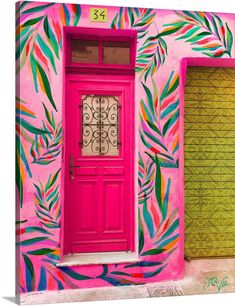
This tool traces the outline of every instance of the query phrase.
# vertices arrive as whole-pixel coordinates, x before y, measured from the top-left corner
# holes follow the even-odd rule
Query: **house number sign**
[[[107,9],[101,8],[90,8],[90,21],[97,22],[107,22],[107,17],[108,13]]]

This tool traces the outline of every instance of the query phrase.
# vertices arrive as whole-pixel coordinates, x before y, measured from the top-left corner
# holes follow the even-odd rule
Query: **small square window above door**
[[[65,64],[67,71],[70,68],[81,68],[80,71],[85,72],[83,68],[89,68],[105,69],[98,73],[104,73],[106,69],[112,68],[113,73],[122,70],[121,74],[134,74],[135,70],[137,36],[136,30],[123,30],[103,29],[81,28],[77,31],[72,27],[65,27],[66,31],[70,32],[66,37],[66,51]]]
[[[103,53],[102,51],[103,57],[102,62],[105,64],[112,64],[129,65],[130,61],[130,42],[126,42],[108,41],[104,41],[102,45],[103,45]]]
[[[71,43],[72,63],[94,63],[98,64],[99,62],[99,41],[93,40],[87,40],[73,39],[72,38]]]

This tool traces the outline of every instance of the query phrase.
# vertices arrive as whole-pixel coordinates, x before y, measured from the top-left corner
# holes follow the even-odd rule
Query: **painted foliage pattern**
[[[20,218],[17,222],[17,247],[20,260],[18,289],[22,292],[41,290],[70,289],[112,285],[116,286],[140,284],[178,277],[181,272],[179,261],[182,260],[182,242],[179,235],[179,208],[177,188],[178,184],[179,118],[179,71],[167,68],[166,62],[170,63],[172,54],[168,54],[168,38],[174,37],[176,42],[181,41],[191,46],[191,56],[199,56],[220,57],[232,57],[233,37],[228,21],[214,14],[189,12],[164,12],[172,17],[167,23],[161,22],[157,11],[152,9],[126,8],[109,8],[109,22],[104,26],[116,29],[132,28],[138,30],[138,40],[136,66],[136,84],[141,94],[135,98],[139,111],[139,158],[138,162],[139,234],[139,247],[140,261],[127,264],[117,264],[64,268],[56,268],[60,255],[59,233],[60,229],[60,176],[62,135],[61,110],[62,98],[58,94],[58,85],[61,79],[62,51],[62,29],[63,25],[80,26],[101,26],[90,22],[86,18],[90,7],[71,4],[39,3],[21,2],[17,8],[16,49],[16,68],[22,83],[27,82],[27,88],[20,86],[20,97],[16,97],[16,157],[17,185],[20,207]]]

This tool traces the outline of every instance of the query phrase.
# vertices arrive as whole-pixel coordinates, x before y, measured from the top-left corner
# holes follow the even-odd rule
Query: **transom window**
[[[73,63],[81,63],[100,64],[123,65],[130,65],[130,41],[109,41],[93,40],[75,39],[71,39],[71,54]]]
[[[77,63],[94,63],[98,64],[99,62],[99,43],[98,41],[88,40],[72,39],[71,41],[72,61],[72,62]]]
[[[65,27],[65,30],[69,32],[66,36],[66,63],[65,65],[66,71],[74,71],[73,69],[78,68],[80,73],[95,73],[90,69],[96,69],[96,73],[108,73],[112,74],[116,73],[133,75],[135,72],[135,67],[137,39],[137,31],[130,29],[126,30],[120,29],[109,29],[89,28]]]

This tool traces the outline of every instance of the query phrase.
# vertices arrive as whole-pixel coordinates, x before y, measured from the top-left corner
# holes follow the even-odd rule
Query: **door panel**
[[[77,194],[75,198],[79,198],[79,205],[75,205],[74,218],[73,217],[74,230],[75,233],[86,234],[94,234],[98,232],[97,223],[97,218],[96,218],[98,210],[95,204],[95,200],[97,196],[98,186],[97,181],[93,181],[90,179],[89,181],[85,181],[79,180],[75,189]]]
[[[104,233],[124,233],[124,208],[122,204],[123,203],[125,202],[124,195],[124,181],[120,179],[121,180],[113,180],[109,179],[111,180],[104,180],[103,189],[104,200],[103,201],[103,208],[104,224],[103,222],[104,228],[103,227]],[[112,205],[109,204],[112,203]]]
[[[133,178],[134,170],[134,132],[133,79],[123,80],[111,78],[104,76],[70,76],[67,81],[66,94],[66,118],[65,141],[66,145],[65,166],[66,178],[65,203],[64,236],[65,254],[85,252],[126,251],[134,251],[134,182]]]

